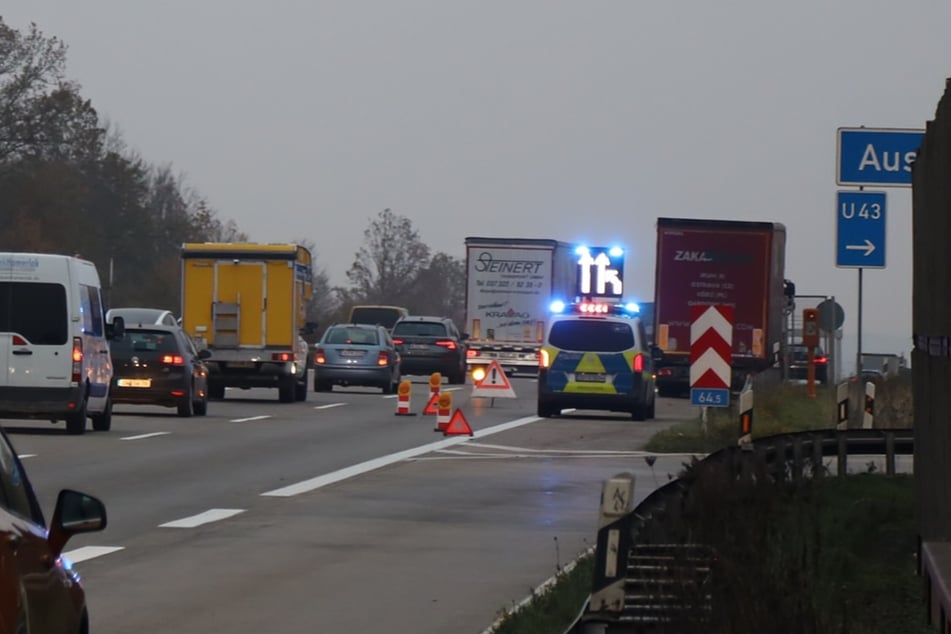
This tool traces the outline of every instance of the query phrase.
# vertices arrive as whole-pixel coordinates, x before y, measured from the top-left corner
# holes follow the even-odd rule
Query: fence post
[[[838,384],[836,389],[837,411],[837,419],[836,430],[844,430],[848,428],[849,404],[849,383],[846,381]]]

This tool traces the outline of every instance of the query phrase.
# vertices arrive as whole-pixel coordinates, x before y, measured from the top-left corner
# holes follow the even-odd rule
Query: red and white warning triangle
[[[513,388],[499,362],[495,359],[486,369],[486,373],[482,380],[474,384],[471,396],[475,397],[480,396],[486,397],[517,398]]]

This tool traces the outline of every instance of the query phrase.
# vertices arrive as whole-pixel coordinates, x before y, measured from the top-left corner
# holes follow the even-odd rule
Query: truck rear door
[[[214,322],[214,345],[218,347],[263,347],[265,342],[265,326],[266,266],[264,262],[256,261],[238,261],[218,260],[215,267]]]

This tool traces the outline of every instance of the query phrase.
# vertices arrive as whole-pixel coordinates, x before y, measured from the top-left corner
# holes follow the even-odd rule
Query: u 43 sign
[[[842,185],[873,186],[911,186],[911,166],[915,159],[925,130],[915,129],[864,128],[838,128],[837,143],[837,184]]]

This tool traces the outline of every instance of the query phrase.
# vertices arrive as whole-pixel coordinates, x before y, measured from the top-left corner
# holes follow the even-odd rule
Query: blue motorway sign
[[[729,390],[725,388],[691,388],[690,392],[691,404],[693,405],[719,407],[729,407],[730,395]]]
[[[915,159],[925,130],[911,129],[860,128],[839,128],[837,138],[837,184],[842,185],[873,186],[911,186],[911,166]]]
[[[886,192],[864,191],[838,191],[836,204],[837,228],[836,266],[850,268],[886,268]]]

